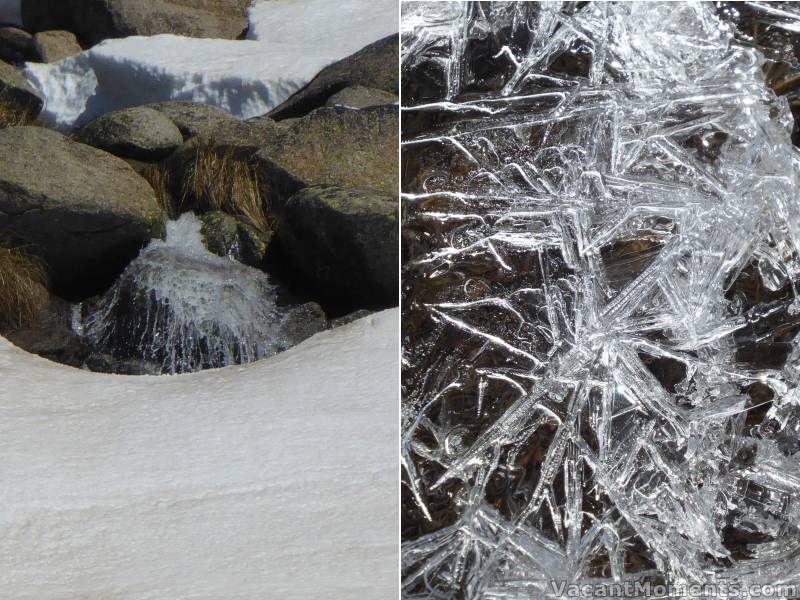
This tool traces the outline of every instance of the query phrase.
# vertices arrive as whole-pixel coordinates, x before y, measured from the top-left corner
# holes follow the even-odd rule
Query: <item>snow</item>
[[[76,598],[202,600],[284,598],[380,599],[397,597],[397,430],[398,415],[397,310],[388,310],[316,336],[280,355],[248,365],[187,375],[138,378],[83,372],[26,353],[0,338],[0,540],[0,588],[3,599],[72,600]]]
[[[324,67],[359,50],[371,43],[398,31],[397,4],[392,0],[351,1],[333,3],[323,0],[278,0],[259,3],[250,8],[250,40],[215,40],[166,35],[108,40],[80,54],[52,64],[28,63],[25,72],[30,81],[45,97],[43,116],[46,123],[65,130],[107,112],[131,106],[169,100],[193,101],[220,107],[243,119],[264,114],[302,87]]]
[[[21,0],[0,0],[0,25],[11,25],[19,27],[22,27],[21,6]]]

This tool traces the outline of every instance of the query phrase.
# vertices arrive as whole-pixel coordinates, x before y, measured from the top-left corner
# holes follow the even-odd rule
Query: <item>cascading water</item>
[[[280,286],[265,273],[211,253],[202,244],[199,221],[192,213],[188,213],[168,223],[166,239],[152,241],[126,269],[114,285],[75,329],[82,332],[91,347],[120,359],[135,359],[157,364],[162,372],[177,373],[248,362],[272,355],[285,349],[325,326],[324,319],[315,305],[286,303]]]

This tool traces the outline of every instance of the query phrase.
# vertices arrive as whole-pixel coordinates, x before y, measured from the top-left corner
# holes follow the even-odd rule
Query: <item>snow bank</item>
[[[396,432],[398,420],[397,310],[389,310],[317,336],[282,354],[250,365],[179,376],[137,378],[82,372],[29,355],[0,338],[0,594],[5,599],[183,599],[342,598],[386,599],[397,595],[397,473]]]
[[[279,0],[260,3],[250,9],[250,39],[239,41],[198,39],[167,35],[109,40],[83,53],[53,64],[28,64],[25,72],[32,84],[41,91],[45,99],[43,117],[48,124],[65,129],[110,111],[151,102],[178,100],[199,102],[220,107],[244,119],[264,114],[304,85],[325,66],[357,51],[368,44],[396,32],[398,28],[397,5],[393,0],[352,0],[342,3],[319,0]]]
[[[21,8],[21,4],[20,0],[0,0],[0,25],[13,25],[18,27],[22,27]]]

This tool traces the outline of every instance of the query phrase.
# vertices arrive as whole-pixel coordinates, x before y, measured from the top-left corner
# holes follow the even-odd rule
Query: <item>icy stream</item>
[[[761,53],[735,43],[732,29],[711,3],[407,2],[403,10],[403,179],[409,259],[404,269],[403,589],[405,598],[519,599],[591,596],[571,586],[583,585],[609,596],[609,584],[642,584],[625,597],[684,597],[690,584],[711,584],[704,598],[755,597],[752,586],[800,586],[800,357],[797,283],[800,278],[800,153],[792,146],[790,106],[764,85]]]
[[[308,306],[281,303],[281,288],[267,274],[208,251],[202,243],[199,220],[191,213],[186,213],[177,220],[168,222],[165,240],[153,240],[126,269],[114,285],[76,328],[82,332],[93,346],[119,358],[137,359],[157,363],[163,372],[176,373],[249,362],[272,355],[298,342],[295,319],[305,320],[308,316]]]

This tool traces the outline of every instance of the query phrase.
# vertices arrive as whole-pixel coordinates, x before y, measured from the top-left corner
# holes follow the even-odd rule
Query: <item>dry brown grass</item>
[[[0,96],[0,128],[4,128],[29,124],[33,120],[30,110],[23,110],[6,99]]]
[[[258,179],[255,169],[246,161],[236,157],[232,151],[216,149],[206,144],[199,144],[194,159],[184,174],[182,189],[182,203],[195,205],[203,210],[219,210],[242,218],[258,229],[265,232],[272,229],[272,223],[264,200],[259,190]]]
[[[9,329],[17,329],[34,325],[41,311],[49,300],[47,271],[42,261],[17,248],[0,247],[0,326]]]
[[[170,219],[177,219],[181,212],[180,203],[175,202],[171,192],[169,173],[159,164],[153,164],[145,167],[141,174],[148,182],[154,190],[158,203],[162,208]]]

